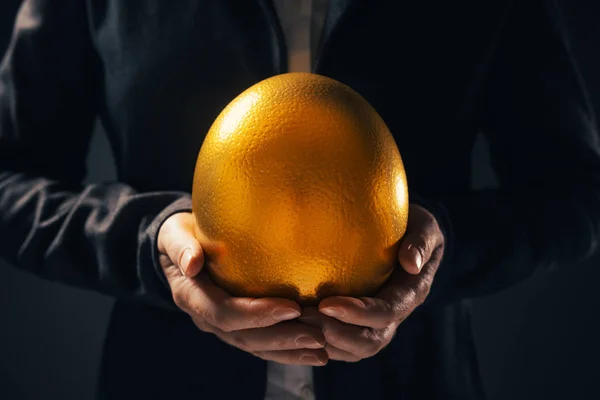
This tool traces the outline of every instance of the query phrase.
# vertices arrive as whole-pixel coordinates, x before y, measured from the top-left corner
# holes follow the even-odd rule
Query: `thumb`
[[[420,273],[422,268],[429,260],[431,254],[428,250],[428,247],[426,241],[416,235],[408,235],[401,244],[398,254],[398,260],[400,264],[407,273],[415,275]]]
[[[438,245],[442,244],[443,238],[436,220],[428,211],[418,206],[411,205],[409,213],[408,230],[400,245],[398,253],[398,261],[406,272],[414,275],[419,274],[424,265],[428,263],[434,251]]]
[[[158,239],[158,248],[160,252],[168,256],[174,266],[178,268],[185,277],[195,277],[200,271],[204,263],[204,253],[200,244],[194,234],[194,216],[190,213],[177,213],[168,218],[163,224],[159,232]]]

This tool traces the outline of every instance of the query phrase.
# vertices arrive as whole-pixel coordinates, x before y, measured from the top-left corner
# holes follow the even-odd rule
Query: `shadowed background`
[[[600,325],[591,320],[600,306],[595,283],[600,280],[599,261],[587,266],[528,281],[501,293],[474,301],[475,325],[483,377],[490,400],[585,399],[600,398],[600,368],[596,365],[600,357]],[[12,400],[39,399],[92,399],[101,355],[103,340],[112,300],[105,296],[44,281],[8,267],[0,263],[0,399]],[[562,0],[575,53],[599,115],[600,109],[600,25],[596,22],[600,16],[600,3],[596,0]],[[88,183],[114,179],[114,170],[110,149],[101,131],[97,129],[88,162]],[[494,176],[489,167],[486,143],[480,140],[475,148],[473,181],[476,187],[494,185]],[[12,29],[13,19],[20,1],[2,0],[0,4],[0,53],[4,52]]]

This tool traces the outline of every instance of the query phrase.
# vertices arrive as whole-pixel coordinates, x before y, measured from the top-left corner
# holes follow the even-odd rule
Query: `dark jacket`
[[[0,73],[0,255],[14,266],[52,280],[117,296],[105,349],[99,391],[104,398],[158,398],[261,399],[265,389],[265,362],[227,345],[197,329],[186,315],[177,311],[157,262],[155,243],[159,224],[172,213],[190,208],[189,194],[197,154],[208,128],[224,106],[248,86],[286,70],[285,45],[272,3],[265,0],[172,1],[72,0],[28,0],[20,11],[13,39]],[[358,363],[333,362],[314,371],[318,399],[483,399],[467,299],[501,290],[532,275],[534,271],[574,265],[592,256],[600,227],[600,153],[593,115],[571,56],[556,6],[548,0],[431,1],[332,0],[314,71],[334,78],[356,89],[379,111],[396,139],[405,164],[412,198],[428,207],[440,221],[448,247],[428,300],[399,329],[393,342],[376,356]],[[95,119],[100,119],[113,147],[119,181],[83,185],[88,147]],[[474,191],[470,189],[470,154],[479,132],[487,134],[500,187]]]

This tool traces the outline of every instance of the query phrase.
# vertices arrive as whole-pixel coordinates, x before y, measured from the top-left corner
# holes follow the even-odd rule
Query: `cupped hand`
[[[325,339],[323,333],[317,327],[302,323],[294,320],[301,315],[300,305],[290,300],[279,298],[248,298],[232,297],[221,288],[212,282],[207,273],[201,270],[205,260],[203,251],[194,234],[194,219],[192,213],[176,213],[162,224],[158,237],[158,249],[160,253],[160,264],[169,283],[175,303],[180,309],[189,315],[200,330],[214,334],[227,343],[263,359],[285,364],[321,366],[327,364],[328,356],[324,349]]]
[[[434,216],[422,207],[415,205],[410,206],[407,231],[399,247],[398,260],[402,268],[396,268],[387,282],[376,296],[356,298],[336,296],[323,299],[316,308],[304,309],[300,320],[308,324],[319,327],[324,334],[326,341],[325,347],[330,359],[354,362],[373,356],[387,346],[392,339],[398,327],[427,297],[436,272],[442,258],[444,246],[444,237]]]

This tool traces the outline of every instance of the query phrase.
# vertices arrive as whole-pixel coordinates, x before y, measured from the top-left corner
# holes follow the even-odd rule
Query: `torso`
[[[106,111],[102,118],[115,150],[121,179],[143,190],[175,189],[189,190],[197,152],[211,123],[226,104],[251,85],[269,76],[287,71],[285,55],[281,53],[282,37],[277,37],[276,12],[260,1],[182,1],[176,2],[148,1],[134,7],[119,1],[93,1],[94,39],[105,70],[105,97]],[[340,80],[361,93],[381,114],[397,140],[412,186],[424,191],[466,188],[468,173],[466,163],[477,129],[483,84],[507,4],[501,0],[482,3],[473,0],[457,3],[439,1],[435,4],[358,1],[354,0],[338,25],[325,22],[325,38],[312,71]],[[452,170],[452,175],[440,181],[430,181],[440,170],[445,174]],[[177,158],[167,166],[154,162],[166,156]],[[433,151],[437,161],[423,164],[423,159],[431,157]],[[440,149],[452,149],[452,154],[432,149],[432,142]]]
[[[272,75],[288,71],[275,9],[268,0],[175,1],[150,0],[135,3],[112,0],[89,0],[92,36],[104,69],[104,108],[101,119],[115,151],[119,179],[142,191],[190,190],[196,157],[208,129],[223,107],[249,86]],[[393,133],[404,161],[410,187],[424,195],[469,190],[471,148],[478,132],[485,80],[510,0],[411,2],[352,0],[331,0],[332,8],[324,27],[324,37],[311,70],[338,80],[357,90],[376,108]],[[477,378],[467,317],[459,303],[440,313],[415,317],[403,324],[390,348],[373,359],[354,364],[335,363],[319,369],[321,390],[337,385],[331,398],[348,398],[349,394],[360,396],[363,385],[371,385],[372,399],[391,385],[402,395],[412,392],[413,386],[427,381],[426,392],[450,389],[436,386],[434,382],[451,382],[457,393],[472,387]],[[186,361],[199,383],[225,394],[264,390],[264,382],[252,380],[267,371],[264,364],[198,331],[190,321],[165,315],[157,310],[138,312],[121,304],[111,327],[104,366],[106,388],[119,381],[119,373],[137,368],[142,380],[158,370],[174,368],[173,363]],[[198,341],[185,354],[164,349],[145,358],[139,354],[161,341]],[[466,367],[460,374],[448,367],[450,360]],[[428,362],[436,366],[434,373],[423,369]],[[137,380],[130,378],[127,383],[137,391]],[[382,377],[379,369],[392,365]]]

